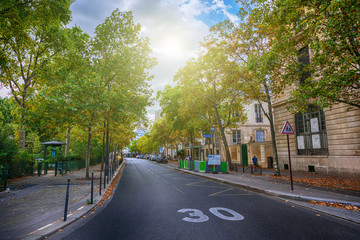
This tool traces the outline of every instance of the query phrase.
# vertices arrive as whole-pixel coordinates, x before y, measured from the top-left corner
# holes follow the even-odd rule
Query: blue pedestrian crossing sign
[[[295,134],[294,130],[293,129],[288,121],[286,121],[281,132],[281,134]]]

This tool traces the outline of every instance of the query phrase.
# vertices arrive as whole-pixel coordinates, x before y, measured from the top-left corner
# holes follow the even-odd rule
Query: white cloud
[[[222,0],[205,1],[199,0],[113,0],[78,0],[72,5],[73,15],[73,24],[75,23],[81,27],[91,35],[98,24],[102,23],[111,12],[117,8],[123,11],[132,11],[136,22],[141,24],[142,28],[141,34],[148,37],[150,40],[153,51],[153,56],[158,59],[158,64],[152,71],[155,77],[151,83],[152,88],[155,94],[167,84],[171,84],[174,75],[179,68],[184,65],[189,58],[194,56],[194,53],[203,37],[208,34],[209,26],[196,18],[200,16],[210,14],[221,14],[233,21],[237,21],[237,17],[229,12],[227,4]],[[158,103],[148,109],[150,116],[158,107]]]

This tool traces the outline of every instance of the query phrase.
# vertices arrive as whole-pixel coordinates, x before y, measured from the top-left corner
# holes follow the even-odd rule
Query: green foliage
[[[22,150],[18,152],[18,153],[14,158],[9,165],[9,177],[10,179],[18,177],[20,177],[28,175],[32,175],[35,169],[35,156],[29,153],[25,150]]]
[[[272,71],[280,73],[278,80],[281,85],[290,85],[294,83],[298,84],[303,70],[309,72],[307,79],[294,90],[290,99],[291,107],[294,111],[300,110],[312,103],[323,108],[342,102],[349,104],[355,107],[360,107],[360,74],[360,21],[360,2],[356,0],[327,1],[323,0],[310,1],[290,0],[277,0],[270,3],[266,1],[258,1],[258,6],[252,14],[257,21],[274,32],[272,56],[277,60],[277,64],[272,66]],[[304,69],[298,59],[299,49],[307,45],[310,50],[310,63]]]
[[[15,127],[13,123],[13,117],[12,112],[14,109],[14,107],[10,102],[8,98],[2,98],[4,99],[0,99],[0,164],[10,163],[14,157],[17,153],[18,149],[17,145],[14,139],[12,139],[15,135]]]
[[[133,152],[131,153],[135,152],[139,152],[138,145],[137,147],[138,141],[139,140],[136,140],[132,142],[129,146],[129,152]]]
[[[0,36],[1,84],[11,88],[14,101],[18,106],[18,118],[22,132],[27,131],[26,146],[24,136],[19,130],[14,136],[29,153],[39,153],[42,149],[38,142],[53,139],[65,139],[65,129],[71,128],[71,141],[70,153],[85,159],[88,167],[91,160],[101,158],[103,151],[103,134],[108,125],[112,145],[120,149],[128,144],[134,136],[133,130],[139,122],[145,119],[146,108],[151,102],[151,91],[148,83],[152,78],[149,71],[157,62],[150,56],[151,52],[149,39],[140,37],[140,25],[134,23],[132,13],[115,10],[105,21],[96,28],[95,35],[92,39],[77,26],[70,29],[64,27],[70,18],[70,1],[41,1],[9,1],[0,7]],[[13,119],[7,120],[8,113],[0,114],[0,120],[13,124]],[[4,145],[4,149],[9,147]]]

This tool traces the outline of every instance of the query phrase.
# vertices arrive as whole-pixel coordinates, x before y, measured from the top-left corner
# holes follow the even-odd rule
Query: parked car
[[[159,163],[168,163],[167,157],[164,155],[159,155],[157,161]]]

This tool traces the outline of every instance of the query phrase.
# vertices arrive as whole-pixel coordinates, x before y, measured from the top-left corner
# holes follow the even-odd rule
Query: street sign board
[[[281,132],[281,134],[295,134],[294,130],[293,129],[288,121],[286,121]]]
[[[220,165],[221,163],[221,156],[219,155],[208,155],[208,165]]]
[[[206,134],[208,135],[203,135],[204,138],[208,138],[206,137],[210,138],[213,136],[210,134]]]

